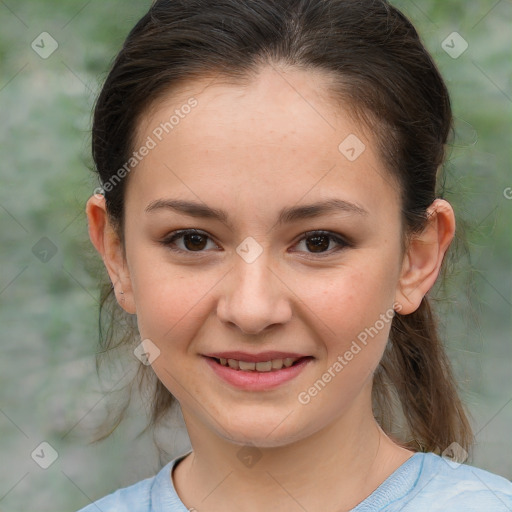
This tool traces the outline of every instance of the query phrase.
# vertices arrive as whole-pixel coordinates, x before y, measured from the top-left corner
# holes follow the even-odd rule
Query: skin
[[[210,80],[192,82],[155,104],[139,123],[138,141],[141,145],[155,128],[193,95],[199,103],[142,161],[128,178],[125,207],[126,259],[118,238],[108,221],[103,196],[93,195],[86,204],[90,238],[103,259],[122,307],[136,316],[142,339],[149,339],[161,350],[151,367],[180,404],[194,451],[177,466],[171,478],[184,505],[202,511],[307,510],[311,512],[351,510],[374,490],[395,470],[414,454],[384,434],[373,417],[371,406],[372,375],[381,358],[389,333],[390,322],[307,404],[299,403],[298,394],[310,388],[349,348],[354,339],[396,305],[404,315],[414,311],[437,278],[444,255],[455,233],[454,213],[448,202],[438,199],[430,206],[428,225],[402,252],[400,205],[397,186],[378,153],[376,138],[327,97],[327,77],[318,72],[266,66],[245,86]],[[200,354],[225,350],[240,350],[253,353],[272,349],[312,355],[314,359],[298,376],[273,390],[244,392],[217,378]],[[282,225],[276,224],[278,212],[285,207],[307,204],[334,197],[355,203],[368,212],[364,216],[344,211]],[[146,205],[159,198],[188,199],[226,210],[232,226],[217,220],[195,218],[166,209],[145,213]],[[199,252],[182,238],[174,243],[187,254],[175,254],[161,242],[170,232],[191,227],[207,234],[207,244]],[[340,246],[332,239],[321,256],[302,234],[312,230],[325,230],[352,240],[352,246]],[[358,158],[350,162],[337,147],[350,134],[355,134],[367,147]],[[235,250],[246,237],[253,237],[263,250],[250,265]],[[248,468],[237,455],[243,446],[262,458]]]

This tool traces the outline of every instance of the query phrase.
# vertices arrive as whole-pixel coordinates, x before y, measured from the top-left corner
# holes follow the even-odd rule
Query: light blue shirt
[[[354,512],[512,512],[512,483],[503,477],[466,464],[458,465],[433,453],[416,453],[393,473],[368,497],[351,511]],[[174,459],[162,468],[155,476],[118,490],[83,508],[79,512],[189,512],[176,493],[171,476],[172,468],[189,453]]]

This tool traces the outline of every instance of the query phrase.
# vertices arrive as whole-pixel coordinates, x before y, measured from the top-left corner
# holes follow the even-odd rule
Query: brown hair
[[[452,115],[448,91],[436,66],[409,20],[398,9],[380,0],[157,0],[131,31],[115,60],[96,103],[92,134],[92,152],[102,187],[128,161],[134,148],[139,119],[157,100],[182,83],[208,75],[216,75],[236,80],[247,79],[262,65],[276,63],[325,72],[334,78],[332,94],[350,108],[377,136],[379,149],[391,175],[397,180],[401,194],[404,234],[410,237],[424,229],[427,209],[437,196],[436,179],[445,155],[445,148],[452,126]],[[468,452],[474,440],[437,328],[437,323],[426,295],[417,310],[409,315],[396,314],[392,322],[389,341],[374,378],[373,400],[375,417],[384,430],[412,450],[441,452],[455,441]],[[107,282],[102,288],[100,304],[100,348],[97,359],[98,369],[103,354],[134,339],[137,331],[134,319],[118,306],[111,283]],[[150,368],[140,365],[137,376],[140,387],[148,383],[152,396],[152,411],[148,427],[158,425],[176,400],[156,377]],[[107,211],[123,242],[124,192],[126,184],[126,178],[105,192]],[[129,402],[128,398],[109,431],[118,425]],[[400,415],[404,421],[397,428],[395,424]]]

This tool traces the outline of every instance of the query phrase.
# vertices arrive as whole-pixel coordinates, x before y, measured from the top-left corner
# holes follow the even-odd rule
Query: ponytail
[[[426,295],[417,310],[407,316],[396,313],[392,322],[389,342],[379,366],[374,375],[373,402],[376,419],[387,434],[398,435],[403,446],[414,451],[441,453],[454,442],[468,453],[474,442],[473,433],[462,403],[458,395],[451,367],[437,331],[437,320],[434,315]],[[394,424],[400,415],[404,420],[397,433]]]

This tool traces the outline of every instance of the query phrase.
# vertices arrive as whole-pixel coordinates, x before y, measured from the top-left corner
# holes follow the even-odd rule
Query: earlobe
[[[86,206],[86,212],[88,220],[88,232],[92,243],[102,258],[110,278],[114,286],[117,299],[121,307],[130,314],[135,314],[135,309],[130,276],[127,263],[124,257],[121,242],[109,220],[106,208],[104,195],[96,194],[88,199]]]
[[[404,315],[414,312],[419,306],[423,298],[434,284],[439,274],[443,260],[455,233],[455,217],[452,207],[446,200],[436,199],[427,210],[427,224],[422,232],[411,237],[405,252],[395,298],[402,306],[400,313]]]

